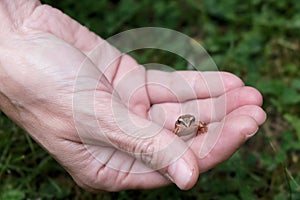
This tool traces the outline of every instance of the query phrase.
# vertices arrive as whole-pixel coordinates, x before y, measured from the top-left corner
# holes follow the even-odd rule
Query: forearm
[[[15,56],[17,52],[13,52],[19,48],[14,41],[16,37],[22,28],[23,21],[31,15],[34,10],[41,3],[37,0],[0,0],[0,17],[1,21],[0,26],[0,109],[4,111],[8,115],[13,118],[15,118],[17,107],[19,104],[18,100],[21,94],[24,94],[24,88],[19,87],[23,85],[18,82],[25,77],[19,77],[21,79],[17,79],[13,74],[18,73],[17,66],[15,65],[21,65],[22,62],[15,63]]]

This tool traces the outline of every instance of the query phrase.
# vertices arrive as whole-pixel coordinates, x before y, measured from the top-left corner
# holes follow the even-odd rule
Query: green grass
[[[63,169],[25,133],[2,114],[0,116],[0,199],[123,199],[223,199],[227,200],[244,199],[300,199],[300,113],[300,2],[296,0],[279,1],[275,0],[257,0],[249,1],[228,0],[224,1],[210,0],[181,0],[169,2],[148,0],[135,1],[131,0],[124,1],[90,0],[77,2],[72,0],[46,0],[42,2],[48,3],[60,9],[105,38],[121,31],[144,26],[156,26],[174,29],[184,33],[200,42],[208,51],[213,58],[219,69],[231,72],[241,77],[246,83],[259,89],[264,97],[264,108],[268,114],[268,119],[259,131],[257,135],[250,140],[228,161],[201,175],[196,186],[191,191],[180,191],[174,186],[148,191],[124,191],[117,193],[109,193],[91,194],[80,189]],[[178,69],[183,69],[185,63],[179,58],[165,59],[167,54],[157,51],[143,50],[132,55],[140,62],[156,62],[171,65]]]

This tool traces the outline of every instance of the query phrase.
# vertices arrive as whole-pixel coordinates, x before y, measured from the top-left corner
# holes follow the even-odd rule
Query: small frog
[[[205,122],[196,122],[195,118],[193,115],[189,114],[186,114],[179,117],[175,124],[175,128],[173,132],[180,137],[185,137],[190,135],[190,137],[198,134],[202,134],[207,132],[208,130],[208,128]]]

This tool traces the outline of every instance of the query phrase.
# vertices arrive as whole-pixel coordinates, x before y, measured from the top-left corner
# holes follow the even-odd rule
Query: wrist
[[[31,14],[37,6],[41,5],[40,1],[36,0],[1,0],[0,3],[0,15],[1,23],[0,40],[4,40],[1,37],[5,31],[13,29],[10,27],[15,26],[19,27],[18,26],[22,25],[24,19],[31,15]]]

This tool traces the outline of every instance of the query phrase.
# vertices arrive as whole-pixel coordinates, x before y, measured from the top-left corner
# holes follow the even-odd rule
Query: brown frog
[[[206,133],[208,130],[207,124],[204,122],[196,122],[195,118],[193,115],[189,114],[185,114],[185,115],[180,116],[177,120],[175,124],[175,128],[173,132],[180,137],[189,138],[194,135]]]

